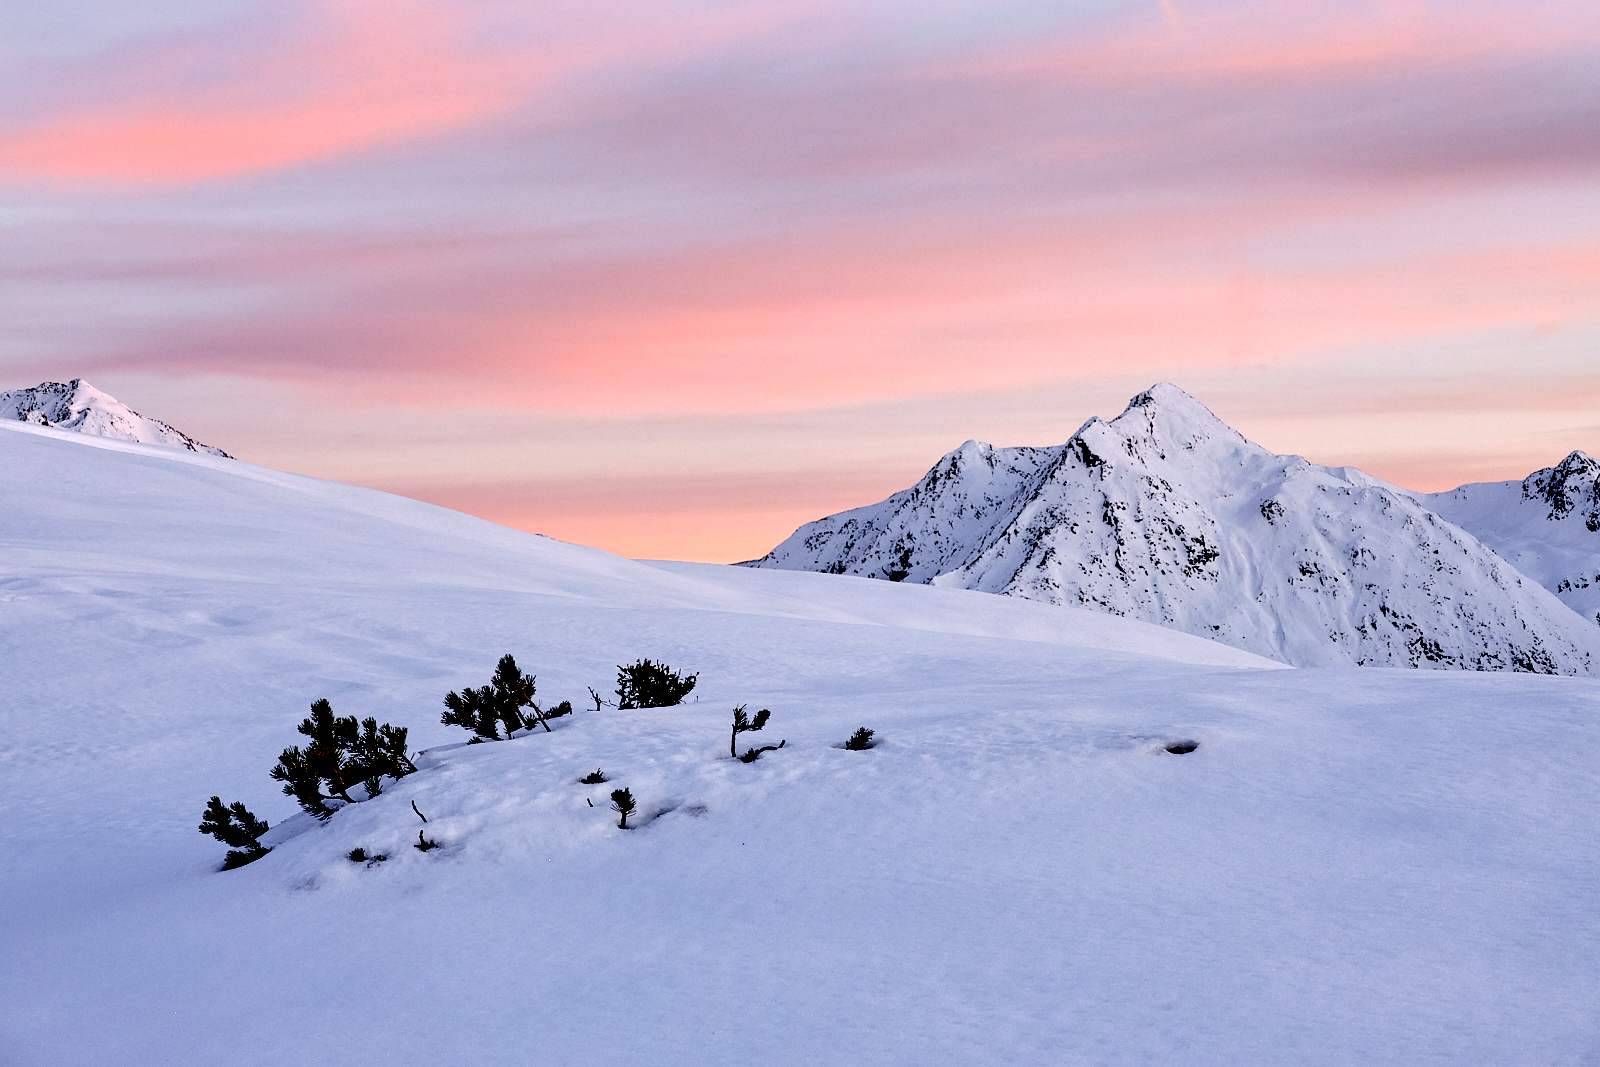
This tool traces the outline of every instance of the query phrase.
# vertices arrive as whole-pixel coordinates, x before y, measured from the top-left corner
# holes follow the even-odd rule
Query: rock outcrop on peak
[[[1418,494],[1419,502],[1471,533],[1530,578],[1542,584],[1582,617],[1600,624],[1600,463],[1581,451],[1572,452],[1556,466],[1537,470],[1521,481],[1473,483],[1439,494]]]
[[[1300,666],[1356,665],[1581,674],[1600,673],[1600,632],[1465,531],[1426,508],[1414,495],[1348,467],[1331,469],[1255,446],[1176,386],[1158,385],[1135,398],[1110,422],[1091,417],[1063,446],[1003,449],[971,441],[941,459],[918,484],[879,503],[810,522],[751,566],[831,572],[958,587],[1090,608],[1161,624]]]
[[[0,392],[0,418],[114,439],[176,447],[226,458],[233,458],[219,448],[199,442],[164,422],[138,414],[114,398],[81,379],[74,379],[69,382],[46,382],[36,387]]]

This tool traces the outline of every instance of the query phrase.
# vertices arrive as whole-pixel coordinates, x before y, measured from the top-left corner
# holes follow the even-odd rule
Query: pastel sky
[[[0,10],[0,389],[83,376],[136,408],[256,463],[378,487],[633,556],[733,560],[759,556],[800,523],[902,489],[967,437],[1005,445],[1061,443],[1090,415],[1110,416],[1153,381],[1174,381],[1260,444],[1428,490],[1526,474],[1580,448],[1600,456],[1600,5],[1591,1],[1027,0],[272,0],[61,0]]]

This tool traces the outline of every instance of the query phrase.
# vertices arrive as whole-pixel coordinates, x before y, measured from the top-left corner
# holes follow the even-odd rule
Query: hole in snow
[[[1191,740],[1176,740],[1168,743],[1165,747],[1166,752],[1174,754],[1187,754],[1196,750],[1198,746],[1198,742]]]

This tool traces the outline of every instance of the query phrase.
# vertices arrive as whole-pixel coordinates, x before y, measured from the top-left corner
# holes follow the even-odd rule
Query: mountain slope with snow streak
[[[199,442],[164,422],[138,414],[119,401],[81,379],[74,379],[69,382],[46,382],[36,387],[0,392],[0,418],[119,440],[176,447],[231,459],[222,449]]]
[[[1091,418],[1066,444],[1055,448],[1002,449],[971,441],[942,459],[918,485],[879,504],[834,515],[804,526],[751,567],[811,570],[934,584],[1092,608],[1168,626],[1300,666],[1366,665],[1591,674],[1600,668],[1600,636],[1547,591],[1405,492],[1351,468],[1327,468],[1251,444],[1177,387],[1162,384],[1134,398],[1124,413],[1109,422]]]
[[[1471,533],[1523,573],[1543,585],[1582,617],[1600,622],[1600,463],[1581,451],[1574,451],[1556,466],[1536,471],[1521,481],[1467,484],[1449,492],[1416,495],[1421,504]]]

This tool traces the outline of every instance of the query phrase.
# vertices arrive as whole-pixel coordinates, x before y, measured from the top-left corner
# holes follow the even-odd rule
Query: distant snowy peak
[[[1581,451],[1573,451],[1558,465],[1534,472],[1520,482],[1471,483],[1445,493],[1417,495],[1425,506],[1465,529],[1523,572],[1551,591],[1577,613],[1600,624],[1600,463]]]
[[[1535,472],[1522,482],[1523,499],[1542,502],[1550,508],[1547,517],[1551,522],[1571,517],[1581,522],[1589,533],[1600,533],[1600,464],[1583,452],[1574,450],[1559,465]]]
[[[951,586],[1093,608],[1172,627],[1301,666],[1376,665],[1589,674],[1600,668],[1600,633],[1477,541],[1404,491],[1350,468],[1325,468],[1295,456],[1278,456],[1244,438],[1179,388],[1163,384],[1139,394],[1115,420],[1090,419],[1063,446],[1002,449],[971,441],[941,459],[917,485],[880,503],[811,522],[750,566],[823,571]],[[1581,476],[1568,476],[1557,496],[1581,489]]]
[[[47,382],[36,387],[0,392],[0,418],[121,440],[178,447],[226,458],[233,458],[221,449],[199,442],[164,422],[140,415],[112,397],[81,379],[74,379],[67,383]]]

